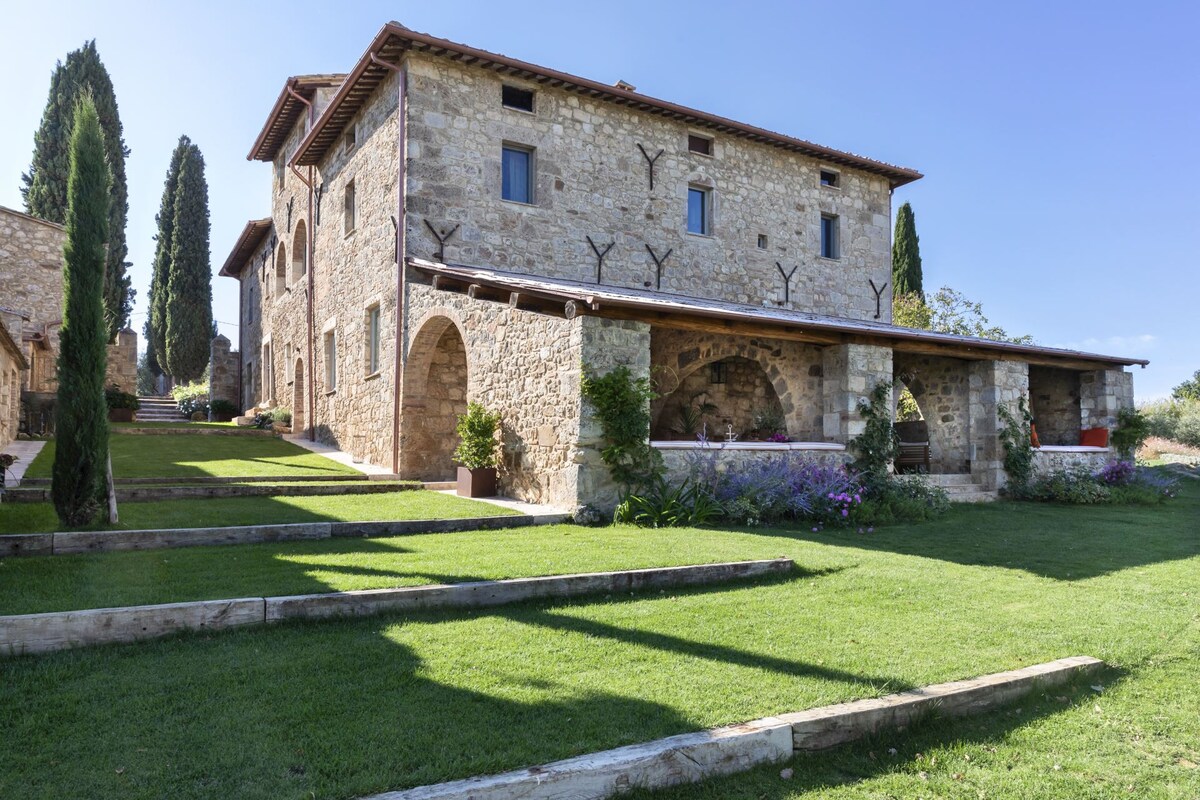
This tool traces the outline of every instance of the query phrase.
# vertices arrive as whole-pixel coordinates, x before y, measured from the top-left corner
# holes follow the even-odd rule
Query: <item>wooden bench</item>
[[[930,459],[930,446],[927,423],[923,420],[895,423],[895,429],[899,438],[898,454],[894,460],[894,465],[897,472],[903,472],[909,470],[928,474],[931,470]]]

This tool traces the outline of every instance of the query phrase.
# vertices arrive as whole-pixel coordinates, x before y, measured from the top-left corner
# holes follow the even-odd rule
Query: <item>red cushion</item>
[[[1031,446],[1034,448],[1040,448],[1040,441],[1036,429],[1036,425],[1031,424]]]
[[[1091,429],[1083,429],[1080,433],[1080,446],[1104,447],[1108,447],[1109,432],[1107,428],[1093,428]]]

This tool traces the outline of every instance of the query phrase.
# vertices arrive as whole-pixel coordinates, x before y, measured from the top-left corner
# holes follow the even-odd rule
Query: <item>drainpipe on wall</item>
[[[306,261],[307,290],[306,313],[306,334],[308,379],[305,386],[307,397],[308,415],[305,421],[308,428],[308,438],[312,441],[316,441],[316,424],[314,351],[313,332],[314,328],[315,256],[314,250],[315,238],[315,222],[313,216],[314,167],[309,166],[307,179],[296,169],[294,164],[288,164],[290,168],[307,188]],[[307,107],[309,112],[306,130],[310,130],[315,121],[315,108],[311,102],[293,90],[289,84],[287,88],[289,94]]]
[[[372,63],[388,69],[396,74],[398,83],[397,128],[397,197],[396,254],[397,269],[396,288],[396,319],[393,391],[394,395],[392,472],[398,475],[400,471],[400,420],[403,366],[404,310],[403,305],[405,280],[406,186],[406,72],[398,65],[382,60],[373,51],[370,55]]]

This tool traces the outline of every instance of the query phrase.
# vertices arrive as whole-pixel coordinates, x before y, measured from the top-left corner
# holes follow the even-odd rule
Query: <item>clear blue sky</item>
[[[1200,7],[1193,3],[948,3],[710,2],[504,3],[488,2],[68,3],[8,1],[0,12],[0,74],[6,74],[0,142],[0,204],[20,208],[19,175],[27,169],[54,62],[93,37],[114,81],[128,145],[129,241],[140,333],[153,248],[154,219],[171,150],[182,132],[199,144],[206,156],[211,197],[213,268],[219,268],[245,221],[269,212],[270,167],[244,159],[287,75],[347,71],[385,20],[395,19],[413,28],[606,82],[624,78],[648,94],[922,171],[927,178],[897,191],[894,206],[910,200],[916,213],[928,290],[947,284],[982,302],[992,322],[1047,344],[1150,358],[1151,367],[1134,375],[1139,400],[1161,396],[1199,367],[1200,144]],[[214,276],[214,315],[223,322],[236,321],[236,283]],[[221,326],[236,343],[236,327]]]

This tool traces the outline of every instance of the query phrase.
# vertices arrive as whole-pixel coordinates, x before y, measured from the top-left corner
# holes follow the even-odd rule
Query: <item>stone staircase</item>
[[[135,421],[140,422],[177,422],[186,421],[185,417],[179,411],[173,397],[138,396],[140,406],[135,415]]]
[[[989,491],[981,484],[976,482],[971,474],[930,474],[925,476],[931,484],[942,487],[947,493],[951,502],[973,503],[994,501],[998,499],[998,492],[994,490]]]

